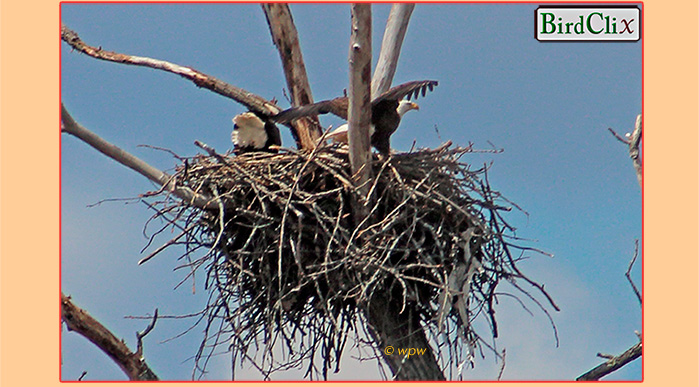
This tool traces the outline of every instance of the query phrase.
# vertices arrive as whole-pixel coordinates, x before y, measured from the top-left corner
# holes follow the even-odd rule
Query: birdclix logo
[[[590,7],[580,6],[560,6],[556,7],[540,6],[535,13],[535,38],[540,41],[636,41],[640,40],[641,18],[640,9],[636,6],[611,6],[607,7],[601,6]]]

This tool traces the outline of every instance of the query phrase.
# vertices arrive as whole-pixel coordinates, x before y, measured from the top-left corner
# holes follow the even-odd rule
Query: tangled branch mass
[[[348,337],[359,343],[374,332],[364,316],[379,293],[398,314],[416,318],[425,330],[438,339],[437,353],[444,362],[470,364],[478,348],[487,343],[473,327],[474,318],[483,317],[490,328],[489,336],[498,336],[493,309],[496,287],[501,280],[523,278],[512,257],[504,234],[512,231],[500,215],[502,198],[487,185],[486,168],[474,169],[460,159],[472,149],[452,146],[448,143],[436,149],[397,154],[389,158],[373,157],[370,194],[373,199],[368,217],[356,225],[351,209],[351,199],[356,191],[349,168],[347,147],[339,145],[321,146],[312,151],[282,149],[276,154],[257,152],[234,157],[197,155],[178,167],[174,176],[178,184],[212,198],[218,210],[204,210],[162,193],[156,194],[157,215],[184,231],[187,263],[192,272],[204,268],[211,297],[201,315],[206,327],[206,337],[196,357],[200,372],[216,348],[230,348],[241,362],[249,361],[265,374],[306,364],[308,373],[326,378],[329,371],[337,368]],[[286,356],[274,357],[280,347]]]

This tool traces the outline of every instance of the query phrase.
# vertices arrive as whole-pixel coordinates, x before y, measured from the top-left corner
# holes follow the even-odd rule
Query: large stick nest
[[[474,170],[460,159],[471,149],[445,145],[439,148],[394,155],[387,159],[373,157],[369,217],[356,223],[351,205],[365,205],[356,200],[357,191],[350,172],[346,147],[328,146],[310,152],[282,148],[277,154],[253,153],[237,156],[195,156],[176,169],[176,182],[212,198],[217,210],[201,210],[169,197],[160,203],[159,215],[178,225],[187,237],[187,267],[206,269],[210,300],[201,316],[206,326],[206,337],[196,357],[199,371],[203,371],[215,348],[231,349],[241,363],[248,361],[266,375],[277,370],[307,366],[307,375],[327,377],[328,370],[337,369],[348,336],[353,333],[355,342],[367,339],[366,320],[362,312],[377,291],[398,301],[400,309],[419,314],[422,326],[437,343],[437,350],[444,367],[469,365],[477,348],[488,345],[474,329],[473,320],[483,316],[489,337],[498,336],[493,309],[496,285],[503,279],[522,279],[544,290],[519,272],[504,237],[509,228],[500,215],[503,199],[489,187],[485,167]],[[192,253],[203,248],[207,252],[192,260]]]

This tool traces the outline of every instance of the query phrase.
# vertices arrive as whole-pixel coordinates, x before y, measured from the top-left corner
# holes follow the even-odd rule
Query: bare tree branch
[[[62,103],[62,131],[75,136],[105,155],[137,172],[157,184],[166,188],[178,197],[200,208],[213,209],[217,208],[215,204],[211,202],[209,198],[196,193],[185,187],[177,187],[174,180],[171,176],[148,164],[144,161],[136,157],[116,146],[108,142],[82,126],[73,119]]]
[[[636,118],[634,129],[632,132],[624,137],[615,132],[612,128],[607,128],[615,138],[629,147],[629,155],[632,161],[640,187],[643,188],[643,166],[642,157],[640,154],[640,144],[642,140],[642,116],[640,113]]]
[[[205,88],[232,99],[242,104],[248,108],[269,116],[279,113],[282,109],[273,103],[245,90],[224,82],[216,78],[200,72],[192,68],[183,66],[160,60],[145,57],[135,56],[104,50],[100,47],[93,47],[86,44],[79,38],[78,34],[62,24],[61,29],[61,39],[75,49],[91,57],[107,61],[152,68],[169,72],[179,75],[200,87]]]
[[[616,356],[599,353],[596,355],[609,360],[576,378],[579,381],[595,381],[621,368],[632,361],[642,356],[642,336],[637,333],[640,342],[633,346],[620,355]],[[636,119],[634,131],[624,137],[618,134],[611,128],[608,129],[615,138],[629,147],[629,153],[635,168],[637,177],[639,184],[642,189],[642,162],[639,149],[640,143],[642,136],[642,115],[639,114]],[[643,305],[642,296],[632,279],[630,274],[634,264],[637,259],[639,250],[639,242],[637,238],[635,241],[635,251],[625,274],[642,308]]]
[[[640,143],[642,139],[642,116],[643,115],[639,114],[636,119],[634,130],[631,134],[630,138],[629,147],[629,153],[633,163],[636,173],[637,179],[642,190],[643,187],[643,172],[642,159],[640,155]]]
[[[642,296],[640,292],[633,281],[630,274],[634,264],[637,259],[639,250],[639,242],[637,238],[635,241],[635,249],[634,254],[630,262],[627,270],[625,274],[626,277],[629,282],[631,287],[634,292],[641,307],[643,306]]]
[[[143,345],[142,341],[144,337],[150,333],[154,328],[158,318],[158,309],[156,308],[150,324],[141,332],[136,332],[137,342],[137,351],[136,353],[137,357],[141,358],[143,353]]]
[[[266,17],[273,41],[279,52],[287,82],[287,86],[291,94],[291,106],[300,106],[314,103],[301,50],[297,31],[288,4],[282,3],[266,3],[261,5]],[[313,149],[322,133],[317,117],[304,117],[295,121],[298,138],[299,148],[306,149]]]
[[[384,33],[381,50],[372,81],[372,89],[371,94],[373,98],[387,91],[391,86],[396,70],[401,48],[407,29],[410,18],[415,6],[415,3],[397,3],[392,5]]]
[[[372,49],[371,48],[371,3],[356,3],[351,5],[351,31],[349,61],[349,93],[348,126],[349,158],[353,175],[361,197],[358,205],[353,206],[355,221],[359,224],[368,214],[370,199],[368,195],[370,189],[369,182],[371,178],[371,146],[369,132],[369,128],[371,120],[371,99],[370,86]]]
[[[610,359],[582,375],[575,379],[578,381],[595,381],[621,368],[627,364],[638,358],[642,355],[642,343],[641,341],[618,356],[612,357]]]
[[[131,352],[124,342],[118,338],[105,327],[86,312],[74,305],[70,298],[61,293],[61,316],[70,331],[75,331],[89,340],[104,352],[123,370],[130,380],[144,381],[145,380],[159,380],[157,376],[150,368],[142,357],[140,352],[136,353]],[[141,340],[139,336],[139,344]]]

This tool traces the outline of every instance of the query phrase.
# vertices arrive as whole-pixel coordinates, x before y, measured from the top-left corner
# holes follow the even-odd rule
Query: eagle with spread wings
[[[261,109],[255,104],[239,101],[248,107],[250,111],[237,116],[233,120],[235,124],[232,139],[238,153],[250,151],[270,151],[272,145],[281,146],[281,138],[276,123],[289,125],[292,121],[300,118],[330,113],[347,120],[348,116],[349,98],[344,96],[301,106],[292,108],[273,114],[269,108]],[[408,109],[402,101],[406,100],[417,99],[420,95],[425,96],[428,90],[432,91],[439,82],[432,80],[424,80],[408,82],[394,87],[375,98],[371,103],[371,144],[381,153],[386,155],[390,154],[390,137],[397,130],[402,116]],[[410,108],[416,109],[418,105],[414,104]]]

